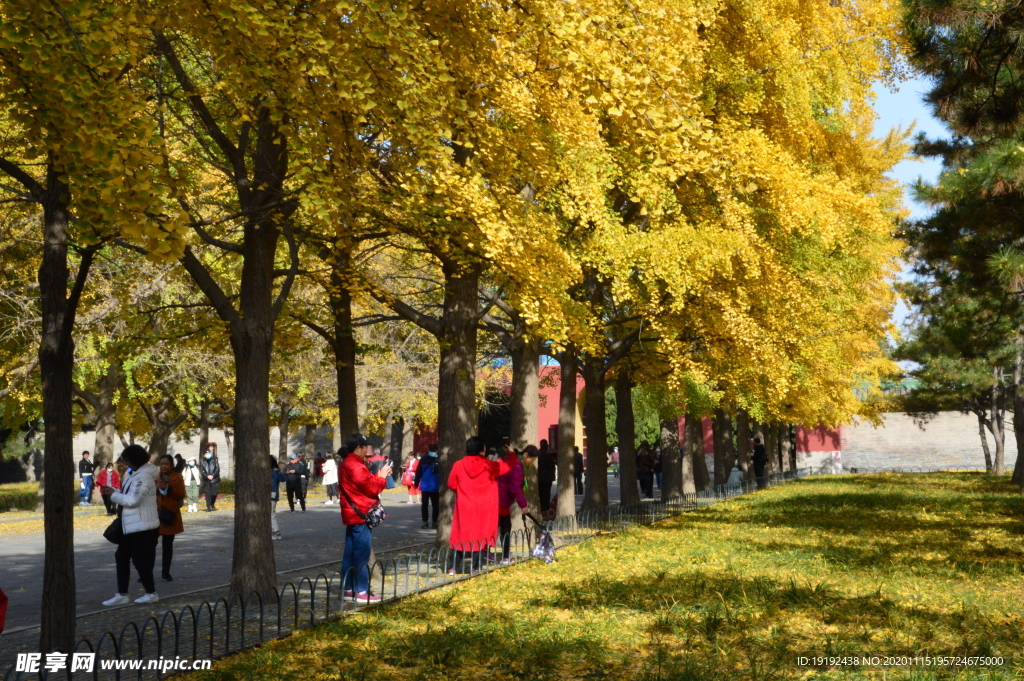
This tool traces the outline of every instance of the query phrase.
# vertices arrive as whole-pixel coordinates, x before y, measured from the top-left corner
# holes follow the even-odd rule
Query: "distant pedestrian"
[[[512,524],[511,510],[513,503],[518,504],[521,512],[525,514],[528,504],[523,492],[524,480],[524,462],[528,465],[532,463],[537,450],[532,445],[527,448],[529,455],[521,462],[517,453],[510,448],[502,459],[510,470],[498,476],[498,531],[502,549],[502,563],[511,563],[510,551]]]
[[[294,512],[296,497],[300,505],[302,512],[306,512],[305,495],[303,488],[303,478],[309,474],[305,464],[301,462],[298,454],[293,453],[285,469],[286,479],[286,488],[287,496],[290,512]]]
[[[186,494],[182,475],[174,471],[175,460],[169,455],[163,455],[159,461],[159,475],[156,481],[159,530],[162,546],[162,579],[168,582],[173,581],[170,571],[173,555],[173,544],[176,535],[184,532],[180,509]]]
[[[204,479],[201,473],[198,465],[196,459],[190,457],[182,474],[184,481],[188,506],[188,512],[193,513],[198,511],[198,505],[200,494],[204,485]]]
[[[659,490],[662,490],[663,472],[663,456],[661,447],[659,446],[654,449],[655,455],[654,471],[653,469],[655,482]]]
[[[637,451],[637,474],[642,498],[649,498],[653,497],[654,474],[654,469],[656,461],[655,456],[648,442],[643,442]]]
[[[206,512],[212,512],[217,510],[215,505],[217,497],[219,493],[219,483],[221,479],[221,473],[218,461],[210,449],[207,449],[200,464],[200,471],[203,481],[203,489],[206,500]]]
[[[407,503],[412,504],[416,504],[420,503],[420,489],[415,483],[415,474],[420,462],[420,454],[414,453],[407,461],[404,467],[402,475],[402,485],[406,487],[408,491],[408,498]]]
[[[187,464],[185,460],[180,453],[175,455],[175,462],[174,471],[182,475]]]
[[[97,477],[96,485],[101,489],[101,497],[108,515],[112,516],[117,514],[115,506],[111,500],[111,494],[103,494],[102,489],[107,488],[116,491],[120,491],[120,478],[112,463],[107,463],[104,469],[100,471]]]
[[[281,540],[282,536],[280,532],[279,527],[276,510],[279,499],[279,486],[282,482],[286,482],[286,476],[281,471],[277,459],[270,455],[271,481],[271,499],[272,503],[271,510],[271,518],[272,540]]]
[[[80,506],[87,506],[91,505],[90,501],[93,485],[93,472],[94,468],[88,451],[84,451],[78,467],[79,471],[80,483],[79,490]]]
[[[576,495],[584,495],[584,466],[585,468],[584,458],[578,446],[574,446],[573,463],[574,485]]]
[[[440,479],[438,453],[436,444],[431,444],[429,448],[427,455],[420,460],[414,478],[414,482],[420,490],[421,498],[421,511],[422,525],[420,529],[437,528],[437,523],[439,508],[439,501]],[[432,515],[427,514],[432,503]]]
[[[738,487],[742,485],[743,479],[743,472],[738,466],[734,466],[726,483],[727,486],[732,487]]]
[[[370,593],[370,569],[369,562],[372,551],[372,529],[366,524],[367,514],[379,501],[379,494],[385,489],[386,479],[391,473],[390,463],[386,462],[375,474],[370,471],[366,462],[370,449],[369,443],[363,435],[356,433],[349,437],[346,443],[344,458],[339,469],[339,488],[342,519],[346,527],[344,553],[341,570],[343,575],[343,597],[354,598],[358,602],[380,602],[381,596]]]
[[[485,456],[486,448],[482,438],[472,437],[467,440],[465,457],[455,462],[447,481],[448,487],[456,493],[449,546],[454,552],[454,561],[449,563],[448,574],[479,571],[485,552],[494,545],[498,523],[498,477],[510,470],[510,466],[503,460],[492,461]]]
[[[117,581],[117,591],[112,599],[102,602],[107,606],[126,604],[130,602],[128,594],[131,564],[135,566],[146,594],[134,601],[140,603],[153,603],[159,601],[154,582],[153,571],[160,524],[158,516],[156,478],[158,474],[157,467],[149,462],[149,453],[139,445],[131,445],[122,452],[121,457],[128,467],[119,492],[110,488],[102,488],[101,493],[110,495],[113,502],[121,505],[121,519],[123,536],[115,553]]]
[[[547,440],[541,440],[537,459],[538,475],[538,492],[542,513],[547,513],[551,507],[551,489],[556,477],[556,454],[548,450],[549,444]]]
[[[323,481],[325,475],[324,464],[326,463],[326,459],[322,453],[317,452],[314,462],[313,475],[315,484],[324,484]]]
[[[329,454],[326,458],[322,467],[323,473],[323,480],[328,498],[324,505],[330,505],[338,503],[338,466],[333,454]]]
[[[765,484],[765,480],[766,468],[768,459],[766,449],[759,437],[754,437],[754,443],[752,461],[758,488],[763,488]]]
[[[620,460],[620,454],[618,446],[612,448],[612,450],[609,455],[608,460],[614,478],[619,478]]]

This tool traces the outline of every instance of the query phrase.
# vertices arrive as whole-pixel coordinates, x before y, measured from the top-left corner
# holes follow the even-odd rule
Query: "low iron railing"
[[[4,681],[51,681],[66,678],[70,681],[110,679],[160,679],[192,669],[193,662],[217,659],[358,610],[365,605],[342,596],[344,577],[339,570],[302,578],[266,592],[205,601],[197,607],[190,605],[106,631],[95,640],[82,638],[61,666],[56,656],[49,667],[47,654],[33,660],[22,656],[4,672]],[[723,485],[665,500],[649,500],[630,506],[617,505],[544,522],[557,548],[576,544],[600,533],[614,532],[638,525],[644,525],[727,499],[810,475],[811,469],[802,469],[731,485]],[[471,564],[458,565],[453,548],[431,549],[365,565],[359,569],[370,573],[371,591],[387,602],[470,578],[476,574],[503,567],[500,539],[495,547],[459,547],[466,561],[468,550],[481,550],[479,571]],[[513,563],[529,559],[538,531],[531,528],[509,535],[509,557]]]

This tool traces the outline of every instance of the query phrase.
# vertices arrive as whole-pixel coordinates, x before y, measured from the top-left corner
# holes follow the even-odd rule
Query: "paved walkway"
[[[186,531],[176,538],[172,571],[174,582],[157,581],[157,591],[163,599],[229,584],[234,525],[231,504],[222,503],[216,513],[183,514]],[[278,503],[278,519],[284,539],[274,543],[276,567],[281,572],[341,561],[344,545],[344,531],[338,505],[324,506],[325,496],[310,494],[307,512],[288,512],[287,501]],[[10,599],[4,637],[20,629],[37,626],[41,599],[44,539],[41,532],[5,537],[0,530],[0,585]],[[113,557],[114,546],[102,538],[103,520],[99,527],[76,531],[75,558],[77,581],[77,610],[79,617],[98,610],[111,610],[100,605],[116,591]],[[380,552],[431,541],[434,535],[433,530],[421,530],[419,506],[401,503],[407,494],[402,489],[387,492],[384,499],[390,514],[388,521],[375,531],[375,550]],[[121,607],[124,620],[136,618],[143,606]],[[132,597],[143,595],[142,586],[132,582]],[[158,546],[156,573],[160,570],[160,550]]]

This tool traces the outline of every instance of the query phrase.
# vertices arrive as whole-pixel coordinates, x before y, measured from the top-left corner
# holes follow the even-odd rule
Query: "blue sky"
[[[930,88],[927,79],[918,77],[901,83],[892,91],[881,85],[876,86],[876,110],[878,117],[875,123],[875,134],[882,137],[892,128],[914,125],[914,134],[923,131],[930,137],[947,137],[948,133],[942,124],[932,116],[930,110],[922,100],[922,95]],[[899,163],[889,174],[908,186],[920,177],[928,181],[936,180],[942,165],[935,159],[918,160],[912,159]],[[918,218],[928,215],[928,208],[912,201],[907,190],[905,199],[913,217]],[[894,310],[893,319],[898,325],[903,326],[910,311],[901,301]]]

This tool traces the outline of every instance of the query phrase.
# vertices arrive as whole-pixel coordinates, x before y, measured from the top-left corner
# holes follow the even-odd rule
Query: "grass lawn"
[[[967,473],[828,477],[800,481],[617,535],[600,537],[560,552],[556,564],[547,566],[535,561],[326,624],[218,662],[213,670],[192,675],[192,679],[402,680],[483,679],[787,679],[791,678],[1004,679],[1024,677],[1024,498],[1005,481]],[[847,666],[800,666],[799,656],[1003,656],[1004,666],[987,668]]]

